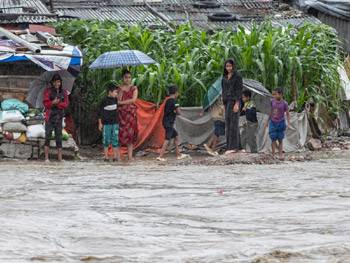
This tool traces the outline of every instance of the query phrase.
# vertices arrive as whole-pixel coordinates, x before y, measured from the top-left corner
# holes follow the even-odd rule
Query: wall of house
[[[350,21],[348,20],[341,19],[336,17],[325,14],[321,12],[318,12],[317,17],[320,20],[324,23],[336,29],[338,32],[344,43],[344,46],[348,53],[350,53]]]
[[[31,62],[18,62],[14,63],[0,63],[0,100],[11,98],[18,98],[16,99],[24,100],[26,96],[29,89],[30,82],[39,76],[43,71],[42,69]]]

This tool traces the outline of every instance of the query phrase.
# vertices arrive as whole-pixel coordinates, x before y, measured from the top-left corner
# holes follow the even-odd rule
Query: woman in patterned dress
[[[119,134],[119,141],[121,146],[126,146],[128,150],[128,157],[129,161],[133,161],[133,146],[137,139],[138,134],[137,119],[137,107],[135,103],[138,97],[138,91],[137,87],[132,85],[132,77],[131,73],[127,70],[123,71],[122,79],[123,83],[119,86],[118,97],[118,105],[119,127],[120,125]]]

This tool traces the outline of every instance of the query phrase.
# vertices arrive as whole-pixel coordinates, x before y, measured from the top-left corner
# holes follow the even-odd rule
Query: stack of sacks
[[[26,142],[26,136],[27,126],[22,122],[25,118],[24,116],[28,111],[29,108],[28,105],[16,99],[7,99],[9,100],[4,100],[1,104],[0,124],[3,135],[4,138],[8,140],[17,140],[20,142]]]
[[[20,100],[14,99],[8,99],[1,102],[0,117],[0,133],[2,132],[4,138],[8,140],[17,140],[22,143],[24,143],[28,140],[32,139],[36,140],[40,138],[45,138],[45,128],[44,124],[45,120],[44,113],[37,109],[29,109],[28,105]],[[69,136],[67,132],[63,129],[62,136],[64,140],[68,140]],[[52,135],[52,139],[54,139],[54,132]],[[63,119],[63,127],[65,126]]]
[[[31,109],[26,116],[25,121],[24,121],[27,126],[27,130],[26,135],[28,139],[34,139],[45,138],[44,116],[44,114],[40,111],[36,109]]]

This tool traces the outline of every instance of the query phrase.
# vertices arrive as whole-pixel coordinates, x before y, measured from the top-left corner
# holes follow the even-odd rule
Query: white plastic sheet
[[[346,72],[344,67],[340,67],[338,70],[340,76],[340,80],[342,89],[342,99],[345,101],[349,101],[350,99],[350,81],[348,76]]]
[[[180,139],[182,143],[188,143],[198,145],[205,143],[209,139],[213,132],[214,128],[214,123],[209,113],[202,113],[202,108],[198,107],[192,107],[190,108],[181,108],[181,116],[178,116],[176,122],[176,128],[179,134]],[[291,127],[288,127],[286,134],[286,138],[284,141],[284,148],[285,152],[293,152],[303,150],[309,136],[309,129],[307,116],[307,112],[297,113],[291,112]],[[268,129],[264,129],[264,125],[267,121],[269,115],[258,113],[258,121],[259,125],[257,137],[258,150],[261,152],[266,152],[270,151],[271,146],[271,141],[268,134]],[[240,120],[244,120],[245,116],[242,116]]]

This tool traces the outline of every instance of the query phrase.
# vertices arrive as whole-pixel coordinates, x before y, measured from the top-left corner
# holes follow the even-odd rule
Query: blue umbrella
[[[117,51],[107,52],[101,55],[91,64],[89,68],[94,69],[110,68],[114,68],[128,66],[147,65],[157,63],[153,59],[148,56],[140,51],[136,50],[123,50],[121,51]]]

